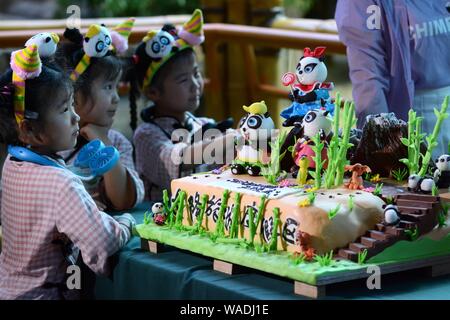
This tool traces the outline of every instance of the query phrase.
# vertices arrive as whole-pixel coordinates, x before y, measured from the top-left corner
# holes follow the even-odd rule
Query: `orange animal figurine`
[[[360,190],[364,188],[363,183],[362,175],[365,173],[370,173],[371,171],[370,167],[363,165],[359,164],[361,163],[357,163],[353,165],[346,165],[345,167],[345,171],[349,171],[352,172],[352,176],[349,181],[345,183],[345,187],[349,189],[356,190]]]

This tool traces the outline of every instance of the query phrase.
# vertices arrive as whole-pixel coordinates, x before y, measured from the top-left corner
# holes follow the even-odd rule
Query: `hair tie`
[[[139,63],[140,59],[138,55],[134,54],[133,54],[131,58],[132,59],[132,63],[135,65],[137,65]]]

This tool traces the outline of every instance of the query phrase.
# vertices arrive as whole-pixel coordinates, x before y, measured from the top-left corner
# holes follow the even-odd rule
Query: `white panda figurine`
[[[326,80],[327,76],[327,68],[324,62],[323,63],[323,58],[318,57],[324,53],[320,52],[322,53],[316,55],[312,54],[302,57],[299,62],[296,68],[296,75],[299,82],[303,85],[312,85],[316,83],[322,83]]]
[[[329,112],[325,110],[312,110],[307,113],[303,119],[301,124],[303,128],[303,132],[305,137],[309,138],[313,137],[319,133],[321,134],[321,140],[325,139],[330,133],[332,129],[332,119],[328,115]]]
[[[432,191],[435,185],[434,179],[429,177],[427,177],[423,178],[416,174],[414,174],[409,176],[408,181],[408,190],[414,192],[420,192],[428,194],[432,193]]]
[[[249,106],[243,106],[243,108],[247,113],[247,115],[241,119],[239,127],[241,133],[244,141],[244,145],[238,146],[236,159],[247,164],[247,168],[241,165],[234,164],[230,167],[233,174],[241,174],[246,172],[251,176],[259,175],[261,169],[256,164],[259,162],[266,164],[269,160],[268,143],[272,136],[272,131],[276,128],[273,120],[270,116],[266,105],[264,101],[260,101]]]
[[[147,55],[154,59],[160,59],[170,54],[175,43],[175,39],[169,32],[162,30],[158,31],[150,31],[143,40],[146,43],[145,48]]]
[[[92,24],[89,28],[83,41],[83,48],[86,55],[90,57],[104,57],[110,49],[112,42],[111,36],[109,31],[106,27],[96,24]]]
[[[45,32],[41,33],[35,35],[26,41],[25,46],[27,47],[33,44],[36,44],[38,48],[39,57],[43,58],[52,56],[56,51],[59,40],[58,34],[54,33]]]
[[[157,202],[155,203],[154,203],[151,209],[152,215],[154,216],[158,214],[163,214],[163,204],[161,202]]]
[[[437,168],[434,173],[434,179],[436,183],[439,188],[446,188],[450,187],[450,155],[446,154],[442,154],[438,159],[436,159],[435,163]]]
[[[386,206],[384,210],[384,223],[387,225],[393,226],[398,224],[400,222],[399,211],[397,206],[390,204]]]

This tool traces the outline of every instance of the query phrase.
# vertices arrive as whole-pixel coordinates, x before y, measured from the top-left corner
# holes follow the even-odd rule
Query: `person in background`
[[[393,112],[400,118],[407,121],[409,108],[413,108],[423,119],[423,132],[432,133],[436,120],[433,109],[439,109],[446,96],[450,96],[450,2],[446,0],[433,0],[429,1],[415,0],[398,0],[394,1],[374,0],[338,0],[335,16],[340,39],[347,47],[347,53],[353,90],[353,95],[358,117],[358,127],[362,127],[367,115],[389,112]],[[450,135],[450,120],[446,119],[442,125],[437,147],[433,153],[434,157],[447,153]]]

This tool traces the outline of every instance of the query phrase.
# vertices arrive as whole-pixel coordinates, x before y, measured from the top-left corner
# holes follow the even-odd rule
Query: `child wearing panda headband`
[[[102,209],[117,210],[126,210],[132,208],[143,200],[144,194],[144,188],[143,183],[134,167],[132,144],[119,132],[111,129],[120,98],[117,91],[117,87],[122,75],[123,61],[116,55],[123,54],[128,48],[128,38],[134,23],[134,18],[130,18],[111,30],[102,25],[94,24],[89,27],[84,37],[78,29],[65,29],[64,38],[56,54],[56,60],[69,74],[74,86],[75,109],[80,117],[80,135],[76,147],[61,154],[69,164],[73,162],[81,148],[88,142],[97,139],[101,140],[106,146],[111,145],[118,149],[121,158],[118,164],[89,187],[88,190]]]
[[[181,141],[175,137],[177,133],[176,129],[185,129],[193,137],[198,130],[203,130],[207,127],[216,128],[223,132],[230,127],[231,123],[215,124],[212,119],[194,117],[192,113],[198,109],[203,91],[203,80],[194,49],[204,41],[202,11],[197,8],[189,20],[179,29],[172,25],[166,25],[160,30],[150,30],[137,47],[135,54],[135,65],[130,96],[131,109],[136,110],[136,97],[140,94],[152,102],[152,106],[143,110],[141,116],[144,123],[139,126],[135,132],[134,143],[136,150],[136,167],[144,181],[147,197],[151,200],[160,200],[164,189],[170,190],[170,184],[171,180],[209,169],[197,163],[193,164],[194,154],[202,153],[207,146],[213,147],[212,143],[221,148],[226,148],[227,141],[231,141],[229,146],[232,151],[235,131],[218,136],[212,141],[199,141],[192,144],[188,141]]]

